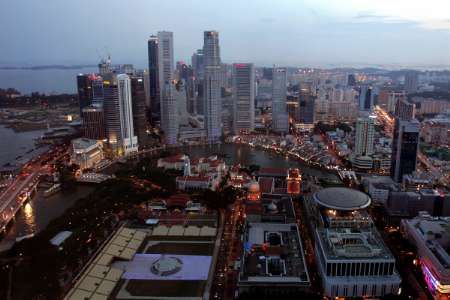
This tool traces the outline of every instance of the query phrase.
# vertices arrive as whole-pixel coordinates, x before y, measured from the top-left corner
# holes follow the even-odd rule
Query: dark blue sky
[[[226,62],[253,62],[259,65],[277,64],[282,65],[313,66],[363,64],[428,65],[450,66],[450,1],[444,0],[285,0],[226,0],[159,0],[15,0],[2,2],[0,13],[0,64],[50,64],[95,63],[99,60],[98,51],[102,56],[110,52],[115,63],[133,63],[139,66],[146,66],[146,41],[149,35],[160,30],[174,31],[175,59],[190,61],[191,52],[202,46],[202,31],[212,29],[219,31],[222,59]]]

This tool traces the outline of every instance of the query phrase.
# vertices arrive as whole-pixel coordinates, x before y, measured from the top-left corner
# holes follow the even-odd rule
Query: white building
[[[233,64],[233,130],[235,134],[245,133],[249,133],[254,130],[255,114],[255,73],[253,64],[249,63],[244,64],[242,63]]]
[[[173,41],[173,33],[171,32],[162,31],[158,33],[159,46],[158,49],[158,73],[160,91],[161,113],[161,127],[164,132],[166,144],[172,145],[177,143],[179,126],[178,113],[178,108],[176,98],[174,94],[174,88],[172,81],[174,78],[174,64]]]
[[[217,31],[204,31],[204,45],[203,49],[204,61],[204,88],[203,92],[204,98],[204,104],[205,128],[208,141],[212,143],[218,142],[222,134],[221,123],[221,112],[222,108],[221,99],[221,78],[222,80],[219,43],[219,35]]]
[[[125,74],[119,74],[117,76],[118,92],[120,112],[120,116],[121,132],[123,148],[124,153],[127,154],[138,151],[138,143],[137,136],[134,135],[134,130],[132,104],[131,80],[129,76]]]
[[[101,142],[96,140],[83,138],[80,138],[72,140],[72,144],[71,163],[79,166],[81,171],[88,169],[93,167],[104,158],[103,151],[103,147]]]
[[[355,145],[354,154],[357,156],[367,156],[373,154],[374,138],[375,129],[374,128],[374,117],[368,117],[366,118],[358,118],[356,125]]]
[[[350,297],[378,298],[390,294],[398,294],[401,279],[395,268],[395,259],[385,244],[376,229],[371,218],[364,209],[370,205],[371,200],[366,194],[346,188],[326,188],[315,193],[313,199],[312,210],[316,212],[317,218],[315,237],[315,254],[319,273],[322,278],[324,290],[324,295],[331,298]]]
[[[281,133],[287,133],[289,129],[289,122],[286,103],[286,87],[287,77],[285,68],[273,68],[272,87],[272,117],[273,131]]]
[[[435,299],[446,299],[450,291],[450,256],[448,252],[450,244],[450,235],[448,229],[450,225],[450,218],[441,218],[431,217],[427,212],[420,212],[418,217],[411,219],[403,219],[401,223],[401,228],[403,232],[412,243],[416,246],[418,255],[420,260],[420,264],[425,281],[427,283],[429,290],[433,295]]]

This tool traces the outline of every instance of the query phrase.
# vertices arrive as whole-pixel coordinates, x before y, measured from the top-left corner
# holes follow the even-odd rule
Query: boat
[[[16,238],[16,242],[20,242],[20,241],[34,237],[34,233],[29,234],[25,235],[24,235]]]
[[[51,187],[44,191],[43,195],[45,196],[43,197],[49,197],[56,193],[57,192],[61,190],[61,184],[57,183],[59,184],[55,184],[51,186]]]

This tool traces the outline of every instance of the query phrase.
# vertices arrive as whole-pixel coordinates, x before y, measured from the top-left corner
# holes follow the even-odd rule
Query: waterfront
[[[325,178],[333,180],[339,180],[336,174],[330,172],[309,167],[297,161],[292,160],[275,153],[269,152],[259,149],[252,148],[246,145],[232,144],[220,144],[222,145],[200,146],[185,147],[183,151],[194,159],[196,158],[208,156],[216,154],[223,158],[228,165],[233,164],[240,164],[246,166],[252,165],[257,165],[261,167],[284,168],[297,167],[301,169],[302,174],[314,176],[321,178]]]
[[[34,139],[40,137],[44,132],[44,130],[31,131],[23,132],[15,132],[11,129],[0,125],[0,135],[1,139],[0,156],[0,167],[8,163],[12,164],[17,163],[16,157],[23,156],[20,160],[30,158],[39,154],[45,151],[48,147],[43,147],[30,152],[35,147],[34,143]]]

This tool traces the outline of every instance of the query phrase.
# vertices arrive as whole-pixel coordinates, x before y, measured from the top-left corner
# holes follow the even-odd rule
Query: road
[[[44,154],[42,154],[40,158],[25,166],[22,170],[22,174],[17,176],[13,181],[0,196],[0,230],[4,231],[9,222],[12,220],[19,209],[28,198],[24,194],[31,192],[36,186],[41,175],[49,173],[48,164],[52,164],[67,154],[67,148],[62,148],[64,150],[55,152],[52,150]],[[47,164],[42,165],[43,161],[47,161]]]

